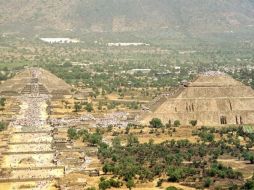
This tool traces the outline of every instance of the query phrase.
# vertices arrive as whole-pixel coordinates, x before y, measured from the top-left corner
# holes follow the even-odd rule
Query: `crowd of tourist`
[[[22,118],[17,118],[14,122],[13,124],[16,125],[32,127],[36,127],[45,125],[47,120],[41,119],[41,110],[42,106],[48,98],[47,96],[29,97],[31,96],[23,96],[19,98],[21,102],[25,102],[23,103],[28,106],[27,109],[24,110],[24,113]]]
[[[53,139],[50,129],[48,132],[44,132],[47,124],[46,103],[49,98],[47,95],[39,95],[38,77],[40,74],[39,70],[34,69],[30,71],[32,76],[31,83],[31,93],[19,97],[19,102],[23,103],[21,106],[22,108],[20,114],[13,118],[13,122],[10,123],[10,127],[14,127],[14,132],[9,138],[9,142],[13,143],[17,143],[11,149],[5,150],[13,153],[5,155],[7,158],[6,167],[9,167],[11,171],[10,177],[14,179],[25,179],[27,178],[32,180],[37,178],[42,179],[44,178],[48,180],[37,182],[33,189],[46,189],[49,184],[50,180],[58,176],[62,173],[55,169],[55,165],[53,162],[55,156],[52,150],[51,144],[44,145],[43,142],[51,143]],[[19,132],[20,127],[25,132],[31,128],[36,129],[42,129],[43,133],[33,133],[33,131],[28,133],[15,133],[16,131]],[[36,170],[32,167],[44,167],[46,166],[50,168],[44,170]],[[25,167],[27,171],[19,170],[14,169],[20,167]],[[26,153],[28,154],[19,154],[19,152]],[[22,142],[22,144],[18,143]]]
[[[93,123],[95,127],[107,127],[110,125],[122,127],[126,127],[128,124],[127,120],[128,116],[129,115],[125,112],[114,112],[103,117],[97,118],[90,114],[83,115],[79,117],[69,118],[62,118],[58,119],[54,118],[49,119],[49,123],[52,125],[61,127],[62,126],[76,126],[80,124],[82,124],[82,122],[91,122]]]
[[[90,114],[85,114],[87,115],[83,115],[79,117],[69,117],[57,119],[58,118],[52,118],[48,120],[50,121],[48,121],[51,125],[58,126],[72,126],[81,124],[82,122],[89,121],[95,121],[95,120],[94,116]]]
[[[127,113],[123,112],[115,112],[110,114],[109,114],[104,117],[96,119],[96,126],[102,127],[106,128],[105,127],[111,126],[109,125],[120,127],[127,127],[127,126],[129,122],[127,121],[127,117],[128,117]]]

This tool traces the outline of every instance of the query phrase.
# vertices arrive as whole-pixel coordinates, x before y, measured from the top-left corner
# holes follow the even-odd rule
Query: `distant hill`
[[[0,32],[28,32],[32,31],[40,33],[52,31],[61,32],[69,31],[80,32],[133,32],[140,31],[173,32],[187,34],[224,33],[228,33],[241,30],[254,30],[254,0],[0,0]]]

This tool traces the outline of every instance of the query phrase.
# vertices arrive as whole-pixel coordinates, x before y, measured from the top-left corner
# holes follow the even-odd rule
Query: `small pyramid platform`
[[[213,125],[215,126],[229,124],[254,124],[254,92],[252,88],[243,84],[242,83],[223,73],[217,72],[208,72],[197,76],[197,78],[193,81],[180,87],[176,94],[166,95],[163,96],[154,103],[155,107],[143,115],[140,122],[147,125],[152,118],[160,118],[164,123],[168,123],[169,119],[172,122],[179,120],[181,124],[188,125],[191,120],[197,120],[199,125]]]
[[[0,85],[0,95],[5,96],[17,96],[23,94],[29,94],[31,93],[33,89],[33,85],[36,83],[38,87],[38,91],[40,94],[44,94],[59,95],[57,94],[66,95],[70,95],[71,93],[71,86],[69,85],[64,81],[48,71],[45,70],[40,68],[28,68],[19,72],[12,78],[8,80],[7,80]]]

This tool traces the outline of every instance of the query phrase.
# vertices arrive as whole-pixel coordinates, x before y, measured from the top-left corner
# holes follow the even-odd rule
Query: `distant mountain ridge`
[[[171,31],[175,32],[196,34],[203,33],[220,33],[231,32],[235,30],[254,28],[254,0],[70,0],[0,0],[0,31],[22,32],[31,31],[39,32],[48,31],[55,31],[59,32],[66,31],[91,32],[125,32],[148,31],[152,30],[159,31]]]

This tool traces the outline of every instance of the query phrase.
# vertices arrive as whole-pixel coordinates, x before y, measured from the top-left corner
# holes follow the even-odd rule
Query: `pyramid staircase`
[[[39,94],[49,94],[49,92],[44,85],[40,84],[39,85]]]
[[[29,84],[25,85],[25,86],[21,92],[21,94],[31,94],[32,90],[32,88],[31,84]]]
[[[21,94],[31,94],[34,90],[38,90],[39,94],[49,94],[49,92],[44,85],[40,84],[38,84],[38,89],[34,89],[35,85],[33,84],[27,84],[23,89],[21,92]]]

